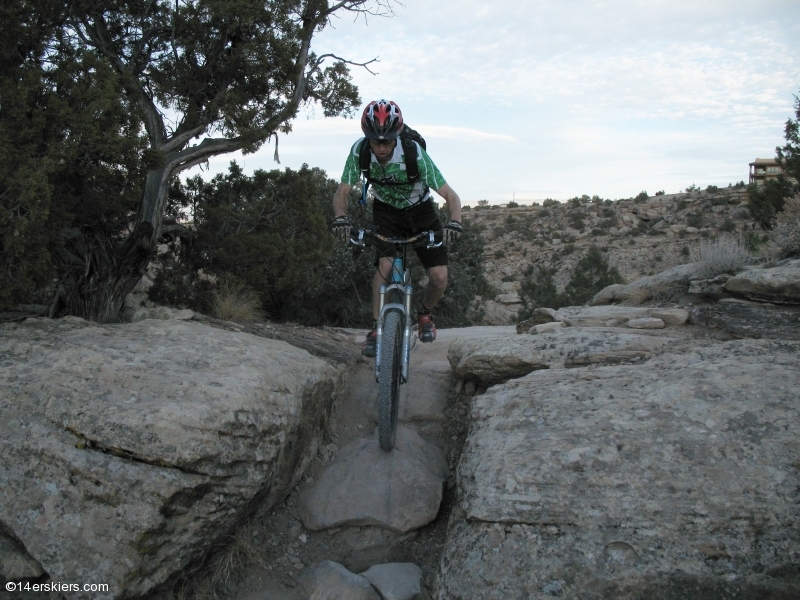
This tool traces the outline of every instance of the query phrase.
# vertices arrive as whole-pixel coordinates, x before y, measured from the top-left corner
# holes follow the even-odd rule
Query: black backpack
[[[413,184],[420,180],[420,176],[417,161],[418,156],[415,141],[426,151],[426,143],[423,137],[416,131],[404,124],[403,129],[400,134],[399,139],[402,146],[407,175],[409,183]],[[369,184],[388,185],[405,185],[399,182],[372,179],[370,175],[371,153],[368,141],[365,139],[359,151],[359,168],[366,182],[365,189]]]

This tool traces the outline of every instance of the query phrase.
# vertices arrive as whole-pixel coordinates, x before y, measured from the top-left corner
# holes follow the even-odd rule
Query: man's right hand
[[[331,230],[335,238],[344,245],[348,245],[350,238],[351,230],[353,226],[347,216],[342,216],[335,218],[331,225]]]

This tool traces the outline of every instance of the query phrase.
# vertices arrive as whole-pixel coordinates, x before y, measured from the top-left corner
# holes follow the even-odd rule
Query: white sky
[[[584,194],[613,198],[630,197],[642,191],[675,193],[691,185],[725,185],[748,179],[748,163],[757,157],[773,157],[800,88],[800,0],[649,0],[645,1],[513,0],[406,0],[393,18],[372,18],[367,22],[341,19],[314,39],[313,50],[362,61],[378,56],[377,77],[355,67],[352,74],[363,101],[381,98],[396,100],[407,122],[426,138],[431,157],[466,204],[485,198],[497,202],[568,198]],[[253,155],[226,154],[211,161],[203,177],[225,170],[234,157],[246,170],[298,167],[303,163],[323,168],[338,181],[351,144],[361,135],[358,120],[326,119],[312,111],[299,117],[291,134],[280,138],[281,167],[272,161],[272,144]]]

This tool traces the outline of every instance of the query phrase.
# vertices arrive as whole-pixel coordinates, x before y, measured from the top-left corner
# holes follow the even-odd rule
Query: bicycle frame
[[[382,343],[384,318],[387,312],[393,310],[402,312],[403,331],[401,371],[400,384],[407,383],[409,376],[409,365],[410,359],[412,322],[411,324],[412,287],[410,283],[410,272],[405,267],[405,247],[395,251],[392,263],[390,284],[381,284],[379,295],[379,315],[377,325],[376,356],[374,373],[377,381],[380,373],[380,351]],[[396,290],[403,296],[403,303],[386,303],[386,297],[392,290]]]

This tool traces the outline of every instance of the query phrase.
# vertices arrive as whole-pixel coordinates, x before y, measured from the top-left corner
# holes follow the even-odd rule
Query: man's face
[[[381,140],[371,139],[369,141],[371,150],[375,155],[379,162],[386,162],[392,155],[396,145],[396,140]]]

